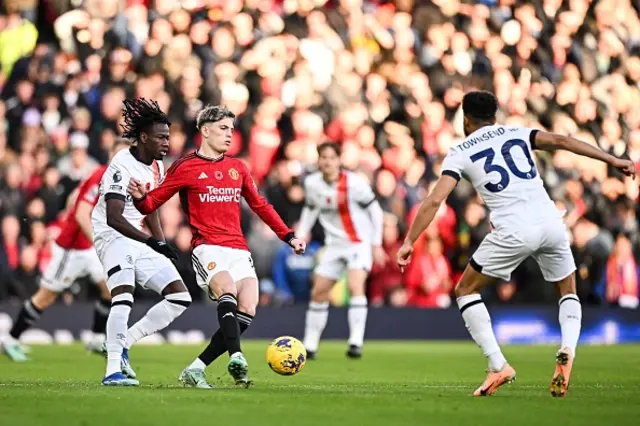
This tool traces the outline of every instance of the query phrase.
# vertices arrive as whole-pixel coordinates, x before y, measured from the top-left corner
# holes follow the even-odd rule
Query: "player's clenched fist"
[[[293,248],[294,252],[298,255],[304,254],[306,247],[306,242],[303,240],[298,238],[294,238],[289,241],[289,245]]]
[[[404,268],[409,264],[411,260],[411,256],[413,252],[413,245],[405,242],[398,251],[397,256],[397,262],[402,272],[404,272]]]
[[[625,175],[630,176],[634,179],[636,174],[635,163],[630,160],[617,158],[612,165],[615,167]]]
[[[146,191],[142,183],[136,179],[131,178],[128,184],[127,190],[130,195],[136,200],[143,199],[146,195]]]

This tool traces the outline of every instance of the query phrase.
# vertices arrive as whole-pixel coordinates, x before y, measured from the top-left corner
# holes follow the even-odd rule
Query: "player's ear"
[[[139,139],[141,143],[146,143],[148,139],[148,135],[146,133],[142,132],[141,132],[139,136]]]

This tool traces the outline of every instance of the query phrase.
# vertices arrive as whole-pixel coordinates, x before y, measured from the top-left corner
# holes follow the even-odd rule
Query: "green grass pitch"
[[[200,346],[136,346],[129,354],[142,384],[141,388],[106,388],[99,385],[104,370],[104,359],[86,353],[81,346],[33,346],[29,363],[14,364],[4,357],[0,358],[0,425],[29,426],[169,425],[174,426],[276,425],[281,426],[322,425],[388,426],[401,425],[563,425],[637,425],[640,412],[640,346],[580,347],[574,368],[572,384],[566,399],[553,399],[547,388],[553,371],[554,347],[506,346],[504,352],[518,373],[517,381],[503,388],[493,397],[475,398],[469,396],[484,377],[485,361],[478,348],[469,343],[415,342],[367,342],[362,360],[348,360],[344,355],[346,343],[323,342],[318,361],[310,361],[297,376],[281,377],[270,371],[263,356],[268,342],[248,341],[243,344],[255,385],[249,389],[235,388],[225,371],[226,355],[208,369],[208,378],[217,388],[213,390],[183,389],[176,379],[182,368],[199,353]]]

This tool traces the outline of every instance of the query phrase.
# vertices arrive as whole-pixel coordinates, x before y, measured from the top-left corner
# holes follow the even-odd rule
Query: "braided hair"
[[[158,123],[170,125],[171,124],[166,114],[160,109],[159,104],[155,101],[141,98],[135,99],[125,99],[123,102],[124,105],[123,114],[124,123],[122,124],[123,132],[122,137],[138,141],[141,133],[154,124]]]

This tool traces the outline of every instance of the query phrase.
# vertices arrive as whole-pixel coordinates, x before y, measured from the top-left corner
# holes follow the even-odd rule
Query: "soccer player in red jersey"
[[[237,384],[248,384],[248,365],[241,351],[240,334],[248,328],[255,314],[259,294],[257,278],[250,253],[240,226],[240,201],[243,196],[251,208],[281,239],[290,245],[298,255],[304,253],[306,242],[296,238],[293,231],[287,227],[271,205],[260,195],[247,167],[242,161],[225,156],[231,142],[235,115],[224,107],[208,106],[198,114],[197,127],[202,136],[202,144],[199,150],[176,161],[168,170],[164,182],[158,187],[150,192],[138,181],[131,179],[128,190],[134,199],[135,205],[142,214],[149,214],[179,192],[183,210],[187,214],[192,233],[192,260],[198,283],[218,304],[217,310],[220,327],[213,336],[209,345],[195,361],[181,373],[180,379],[185,386],[209,388],[203,370],[226,350],[230,356],[227,369]]]
[[[86,345],[90,351],[102,353],[105,336],[105,327],[110,308],[111,296],[105,285],[104,271],[93,246],[91,219],[91,213],[98,199],[98,186],[107,166],[100,167],[86,180],[79,187],[76,199],[66,217],[65,224],[58,237],[52,245],[52,258],[42,277],[39,290],[24,304],[8,336],[2,343],[2,349],[13,361],[28,360],[19,341],[20,336],[38,320],[43,311],[54,303],[58,295],[68,288],[80,277],[88,275],[99,287],[101,291],[100,300],[96,302],[92,329],[94,338]],[[128,140],[120,139],[113,148],[111,156],[131,145]]]

